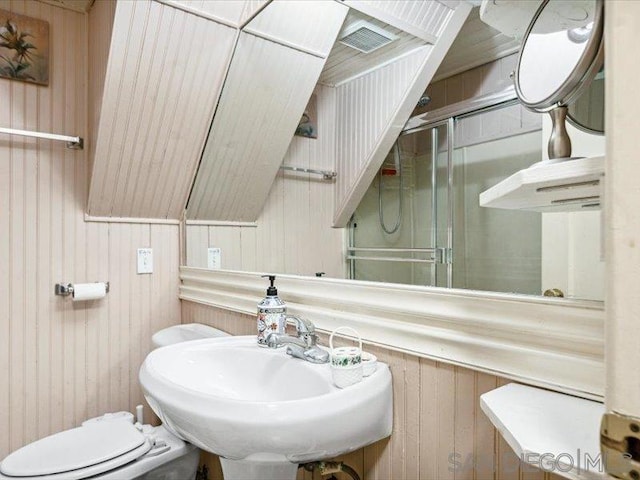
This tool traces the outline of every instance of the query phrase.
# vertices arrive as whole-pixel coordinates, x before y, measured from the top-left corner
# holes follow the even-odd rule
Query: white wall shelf
[[[571,160],[555,161],[544,161],[519,171],[480,194],[479,201],[481,206],[494,208],[526,210],[544,212],[557,212],[580,211],[599,209],[601,202],[605,160],[604,156]]]
[[[484,394],[480,398],[481,408],[521,460],[533,466],[566,478],[577,479],[604,479],[603,462],[600,458],[600,420],[606,409],[602,403],[537,388],[516,384],[509,384]]]

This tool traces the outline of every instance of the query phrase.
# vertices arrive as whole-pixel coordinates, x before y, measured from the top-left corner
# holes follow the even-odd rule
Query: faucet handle
[[[287,315],[286,318],[287,320],[290,319],[294,320],[296,326],[296,330],[299,337],[304,335],[315,334],[315,325],[310,321],[306,319],[292,315]]]

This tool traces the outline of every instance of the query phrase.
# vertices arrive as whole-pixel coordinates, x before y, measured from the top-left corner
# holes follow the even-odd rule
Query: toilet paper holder
[[[70,283],[64,284],[59,283],[55,285],[55,295],[62,296],[69,296],[73,294],[74,290],[74,284]],[[109,293],[110,286],[110,282],[104,282],[105,288],[106,293]],[[95,283],[101,283],[100,281]]]

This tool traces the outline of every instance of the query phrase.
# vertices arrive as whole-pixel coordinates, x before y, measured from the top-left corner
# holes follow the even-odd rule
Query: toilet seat
[[[112,470],[135,460],[146,454],[152,446],[148,438],[129,422],[120,421],[87,423],[83,426],[55,434],[28,445],[14,452],[4,459],[0,465],[0,478],[7,478],[23,480],[45,479],[50,480],[79,480]]]

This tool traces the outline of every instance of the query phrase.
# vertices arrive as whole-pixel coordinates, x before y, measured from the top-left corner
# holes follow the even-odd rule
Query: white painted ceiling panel
[[[191,180],[199,160],[233,47],[236,30],[154,1],[117,2],[97,137],[87,212],[95,216],[159,218],[180,218],[189,192]]]
[[[286,151],[322,69],[325,60],[243,32],[240,38],[214,120],[186,212],[188,219],[232,221],[254,221],[258,218]]]
[[[274,0],[245,27],[244,31],[264,38],[277,40],[289,45],[326,57],[329,53],[348,10],[345,6],[337,2],[329,2],[325,0]]]
[[[261,9],[264,5],[271,0],[245,0],[245,7],[241,19],[241,23],[245,23]]]
[[[366,54],[343,44],[339,42],[335,42],[320,78],[319,83],[330,86],[335,86],[364,73],[384,65],[426,44],[424,40],[415,37],[397,28],[352,9],[348,14],[338,38],[342,35],[345,30],[358,21],[365,20],[399,37],[389,44],[370,53]]]
[[[208,15],[222,19],[236,25],[240,24],[244,12],[246,7],[244,0],[167,0],[167,3],[172,3],[181,5],[195,12],[200,12],[205,15]]]
[[[437,1],[411,0],[364,0],[382,12],[384,11],[415,26],[419,29],[424,31],[428,34],[438,37],[452,10],[446,5]]]
[[[439,37],[453,10],[450,5],[436,0],[345,0],[345,4],[366,14],[402,29],[415,36],[433,42]]]
[[[433,81],[437,81],[506,56],[518,51],[521,41],[506,35],[488,25],[481,20],[479,14],[479,8],[475,7],[471,12],[437,72]]]

